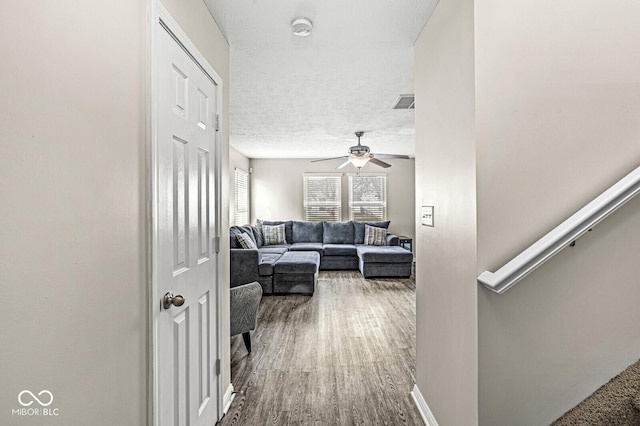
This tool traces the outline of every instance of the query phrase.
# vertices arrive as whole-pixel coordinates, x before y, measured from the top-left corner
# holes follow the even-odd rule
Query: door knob
[[[172,292],[168,292],[164,295],[163,304],[163,305],[165,309],[169,309],[172,305],[175,306],[181,306],[184,304],[185,300],[183,296],[181,295],[174,296]]]

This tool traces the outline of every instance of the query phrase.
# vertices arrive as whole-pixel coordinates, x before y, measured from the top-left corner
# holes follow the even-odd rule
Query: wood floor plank
[[[415,283],[413,279],[364,279],[358,271],[321,271],[314,296],[291,295],[263,297],[259,308],[257,329],[252,333],[252,354],[247,354],[241,336],[231,338],[231,364],[232,382],[237,394],[228,412],[220,422],[219,426],[236,425],[423,425],[422,420],[410,395],[415,379]]]

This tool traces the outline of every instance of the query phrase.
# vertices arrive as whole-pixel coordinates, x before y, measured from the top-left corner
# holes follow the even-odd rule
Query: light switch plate
[[[434,206],[422,206],[421,209],[421,222],[423,226],[428,226],[433,227],[434,225]]]

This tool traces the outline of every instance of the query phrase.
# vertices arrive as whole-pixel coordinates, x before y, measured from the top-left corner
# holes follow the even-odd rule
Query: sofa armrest
[[[256,281],[258,281],[259,276],[259,268],[260,254],[257,249],[230,249],[230,284],[231,288]]]
[[[251,331],[255,329],[258,308],[262,295],[262,286],[257,282],[251,282],[251,283],[235,287],[230,290],[230,332],[231,336]]]
[[[397,235],[388,233],[387,236],[387,245],[390,246],[399,246],[399,239]]]

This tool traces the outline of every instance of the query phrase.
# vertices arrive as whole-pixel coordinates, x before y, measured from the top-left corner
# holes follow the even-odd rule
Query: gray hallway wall
[[[0,20],[3,31],[0,109],[2,113],[0,156],[6,166],[1,168],[2,198],[0,205],[0,280],[5,300],[0,338],[0,425],[143,425],[147,420],[148,300],[146,200],[146,42],[147,12],[146,1],[76,2],[70,8],[56,2],[28,1],[4,2]],[[58,409],[58,416],[24,417],[13,415],[11,409],[20,408],[17,397],[22,390],[50,390],[54,399],[48,409]]]
[[[416,238],[419,249],[416,261],[417,346],[416,373],[417,386],[440,425],[472,426],[477,424],[477,287],[474,282],[476,274],[476,207],[474,63],[474,12],[472,0],[450,0],[439,4],[414,47],[416,110]],[[434,227],[420,226],[420,206],[435,206]]]
[[[73,3],[73,7],[56,2],[28,0],[3,4],[0,20],[3,33],[2,47],[0,153],[4,166],[0,168],[1,195],[0,212],[0,283],[5,300],[0,338],[0,425],[55,425],[138,426],[147,424],[149,395],[149,271],[147,194],[148,176],[147,92],[148,84],[148,0]],[[228,46],[201,0],[162,1],[224,80],[228,82]],[[48,407],[59,415],[23,417],[14,414],[21,390],[50,390],[55,401]],[[228,203],[228,177],[223,169],[223,203]],[[228,268],[227,239],[222,238],[223,267]],[[223,130],[223,158],[228,158],[228,134]],[[230,382],[229,365],[223,372],[223,381]],[[224,215],[222,230],[228,226],[228,218]],[[225,90],[225,112],[228,108],[228,94]]]
[[[577,2],[476,0],[476,89],[478,229],[478,272],[495,270],[640,164],[640,26],[640,5],[630,1],[604,3],[591,0]],[[481,425],[547,425],[640,357],[640,285],[640,198],[622,208],[564,251],[525,278],[504,295],[495,295],[481,287],[478,300],[479,326],[479,401]]]
[[[426,249],[417,258],[417,385],[440,425],[547,425],[640,357],[640,311],[635,307],[639,298],[640,198],[633,201],[533,273],[503,295],[496,295],[477,285],[476,275],[498,268],[640,164],[640,51],[638,47],[640,7],[636,2],[583,2],[463,0],[440,3],[415,46],[416,122],[416,207],[435,204],[435,228],[417,227],[417,238]]]

